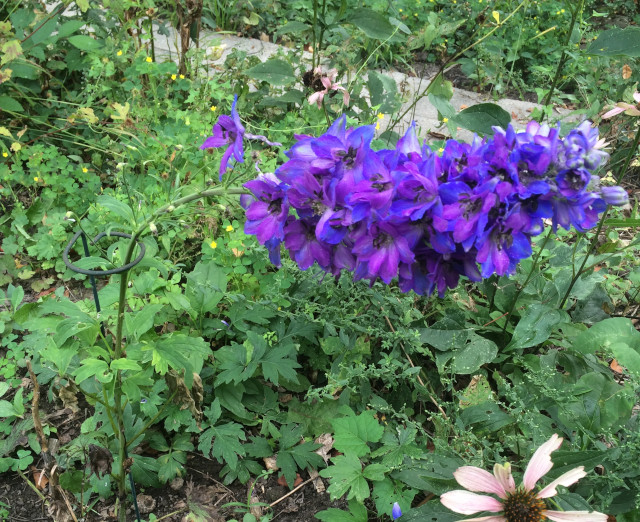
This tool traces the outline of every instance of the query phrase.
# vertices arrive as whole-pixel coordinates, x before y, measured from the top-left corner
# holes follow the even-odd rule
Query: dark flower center
[[[572,172],[568,173],[565,179],[572,190],[581,190],[585,185],[584,180],[580,173],[575,171],[570,171]]]
[[[354,163],[357,155],[358,150],[352,147],[349,147],[348,151],[345,152],[343,156],[343,161],[347,167],[351,167]]]
[[[466,204],[465,209],[463,215],[466,220],[468,220],[470,215],[474,215],[480,211],[483,205],[483,202],[481,198],[477,198],[469,200]]]
[[[546,518],[543,512],[546,508],[544,502],[536,497],[536,493],[532,491],[527,491],[522,488],[520,488],[513,493],[509,495],[503,503],[504,509],[504,516],[508,522],[541,522]]]
[[[271,214],[278,214],[281,212],[282,208],[282,199],[275,199],[277,200],[273,200],[269,203],[268,212]]]
[[[393,242],[393,238],[389,235],[385,233],[381,233],[373,240],[373,244],[376,249],[379,249],[384,248],[392,244]]]

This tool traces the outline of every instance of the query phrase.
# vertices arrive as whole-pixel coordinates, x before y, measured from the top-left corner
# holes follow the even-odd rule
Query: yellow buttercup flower
[[[34,179],[35,182],[38,182],[40,178],[37,176],[35,176]]]
[[[446,123],[450,120],[446,117],[444,117],[442,121],[444,122],[442,123]]]
[[[185,79],[185,75],[181,74],[179,76],[180,79]]]
[[[228,225],[225,230],[228,232],[232,232],[233,230],[233,226],[229,225]]]
[[[147,64],[148,63],[152,63],[153,61],[153,59],[152,58],[148,56],[146,59]]]
[[[442,147],[438,149],[438,153],[440,154],[444,152],[444,147],[443,149]]]
[[[2,155],[4,158],[8,157],[8,153],[7,152],[3,152]]]
[[[216,249],[217,247],[217,243],[214,239],[209,245],[212,249]]]
[[[123,52],[122,50],[118,50],[116,54],[118,55],[116,56],[122,56]]]
[[[217,110],[217,106],[213,105],[210,108],[211,111],[213,112]]]
[[[176,74],[172,74],[171,76],[171,80],[175,80],[177,79],[177,75]]]
[[[83,167],[82,170],[83,173],[88,173],[88,169],[85,167]]]

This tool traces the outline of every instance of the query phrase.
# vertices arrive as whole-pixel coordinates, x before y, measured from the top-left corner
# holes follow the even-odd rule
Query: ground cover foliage
[[[150,491],[186,475],[188,457],[199,454],[220,463],[219,482],[249,485],[249,496],[209,512],[191,501],[174,516],[188,520],[270,520],[276,513],[253,494],[256,477],[277,476],[290,489],[316,471],[327,486],[327,507],[316,518],[331,521],[391,520],[402,511],[401,520],[455,521],[464,518],[443,506],[438,497],[459,487],[452,473],[464,465],[486,469],[510,461],[518,483],[534,450],[557,433],[566,441],[553,455],[549,481],[583,465],[587,475],[549,500],[551,510],[601,512],[620,522],[640,521],[640,428],[639,424],[640,336],[635,326],[640,288],[636,205],[638,128],[636,107],[640,40],[635,2],[438,1],[394,2],[237,2],[232,10],[222,2],[82,2],[44,7],[38,2],[6,2],[0,9],[1,207],[0,228],[0,478],[20,474],[46,502],[49,516],[56,520],[133,519],[131,484]],[[443,71],[456,64],[468,85],[495,93],[534,94],[543,107],[531,116],[555,126],[553,107],[562,106],[597,123],[611,157],[607,164],[586,166],[606,187],[621,184],[631,196],[627,207],[603,207],[623,200],[612,188],[599,209],[541,222],[545,230],[531,235],[532,252],[520,251],[511,267],[477,258],[483,272],[433,288],[408,282],[390,269],[370,270],[381,242],[362,243],[357,253],[369,256],[355,280],[348,264],[328,275],[327,250],[305,250],[276,223],[259,221],[246,198],[250,190],[260,198],[257,173],[281,173],[300,135],[319,136],[344,113],[348,127],[370,126],[371,150],[393,149],[405,130],[399,130],[400,90],[384,68],[414,69],[433,62],[437,75],[423,94],[438,108],[443,135],[454,137],[461,127],[497,140],[492,124],[507,128],[511,116],[492,103],[456,112],[449,102],[454,87]],[[206,28],[267,36],[292,48],[265,62],[234,49],[221,65],[210,65],[222,49],[195,45]],[[145,247],[143,259],[123,275],[96,276],[100,313],[87,278],[63,262],[63,249],[78,229],[89,238],[120,231],[135,237],[102,237],[85,256],[80,239],[70,250],[70,262],[84,270],[112,270],[128,263]],[[181,52],[172,60],[157,53],[151,26],[161,34],[175,29]],[[563,197],[584,196],[590,177],[559,187]],[[64,435],[54,413],[66,409],[78,428]],[[431,142],[431,158],[446,156],[456,142]],[[481,240],[479,232],[443,230],[460,242]],[[224,126],[207,147],[200,149],[216,122]],[[336,246],[336,226],[318,238]],[[0,499],[0,513],[9,518],[12,499]],[[564,138],[578,124],[562,121],[559,132]],[[340,497],[347,502],[339,509],[328,502]],[[297,205],[296,218],[305,218],[305,205]],[[162,514],[144,513],[140,519],[157,520]],[[427,129],[416,129],[421,144]]]

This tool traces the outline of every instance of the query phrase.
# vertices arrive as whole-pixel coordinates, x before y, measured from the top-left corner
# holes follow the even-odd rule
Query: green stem
[[[139,437],[144,434],[144,433],[150,426],[154,424],[159,417],[167,406],[173,399],[177,393],[176,389],[169,398],[170,399],[166,400],[156,414],[132,437],[126,442],[127,448]]]
[[[126,476],[124,465],[127,443],[125,439],[122,400],[122,371],[118,369],[114,382],[114,407],[115,419],[112,424],[118,423],[116,432],[118,437],[118,451],[120,466],[120,472],[117,477],[120,506],[118,516],[119,522],[126,522],[125,518]],[[132,258],[140,236],[148,227],[148,225],[161,215],[175,208],[196,200],[226,194],[247,194],[246,190],[242,188],[215,188],[187,195],[161,207],[157,210],[139,226],[132,236],[123,261],[123,265],[129,264]],[[129,269],[121,273],[116,330],[113,348],[113,360],[117,360],[123,357],[123,329]]]
[[[566,49],[570,43],[572,34],[579,15],[581,14],[584,6],[584,0],[580,0],[580,1],[576,9],[571,11],[571,21],[567,35],[564,44],[564,48],[561,55],[555,75],[550,88],[542,103],[543,106],[547,106],[551,101],[552,96],[559,81],[563,69],[569,57],[566,52]],[[541,119],[543,120],[547,112],[543,112]]]
[[[538,265],[538,262],[543,250],[551,236],[553,231],[550,227],[548,233],[539,249],[534,258],[532,267],[531,268],[524,283],[520,286],[516,292],[515,296],[512,301],[510,308],[505,318],[505,323],[503,327],[503,332],[506,332],[506,329],[510,321],[509,320],[516,306],[517,301],[519,297],[522,292],[526,287]]]

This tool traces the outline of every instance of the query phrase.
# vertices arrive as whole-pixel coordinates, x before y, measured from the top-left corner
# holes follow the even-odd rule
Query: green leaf
[[[399,102],[397,98],[398,93],[396,81],[391,77],[372,70],[368,74],[367,85],[370,95],[372,106],[379,106],[379,112],[386,114],[392,113],[399,108]]]
[[[445,492],[456,488],[457,484],[453,476],[453,472],[465,463],[460,459],[456,459],[442,455],[430,454],[426,460],[418,461],[418,460],[406,462],[400,470],[392,473],[391,477],[402,482],[412,488],[419,490],[425,490],[440,495]]]
[[[215,311],[226,290],[227,284],[227,278],[223,270],[213,261],[198,262],[191,273],[187,274],[187,282],[185,293],[192,307],[198,314],[202,314]]]
[[[437,109],[438,113],[442,116],[450,119],[454,117],[456,113],[456,110],[446,97],[430,93],[428,97],[429,102]]]
[[[565,399],[559,411],[559,416],[562,422],[569,426],[574,426],[578,425],[592,435],[606,429],[614,429],[624,424],[630,417],[634,402],[631,391],[602,374],[590,373],[582,376],[572,388],[572,394],[576,397],[573,401]]]
[[[16,409],[13,404],[5,400],[0,400],[0,418],[20,417],[21,415]]]
[[[109,195],[101,195],[96,198],[97,206],[104,207],[111,212],[124,219],[128,224],[134,224],[135,220],[132,209],[126,204]]]
[[[126,323],[127,339],[131,334],[135,340],[138,340],[145,333],[155,325],[154,320],[159,311],[165,306],[161,304],[156,303],[154,304],[147,304],[143,309],[136,313],[133,317],[129,314],[124,317],[126,318],[125,325]]]
[[[466,426],[473,427],[478,430],[485,430],[489,432],[494,432],[515,422],[513,418],[507,413],[503,411],[495,402],[488,401],[476,406],[470,406],[462,411],[460,418]]]
[[[12,112],[24,112],[24,108],[19,102],[12,98],[7,96],[0,96],[0,109],[5,111]]]
[[[297,383],[298,379],[296,369],[302,366],[295,360],[295,348],[291,345],[279,345],[281,346],[272,347],[267,350],[259,362],[265,379],[279,386],[279,375],[287,381]]]
[[[169,367],[174,369],[180,373],[184,371],[184,380],[186,385],[190,388],[193,382],[193,373],[199,373],[202,368],[203,362],[211,353],[209,345],[200,337],[192,337],[178,333],[166,335],[156,341],[144,349],[153,349],[152,359],[152,363],[158,373],[163,375],[168,371]]]
[[[415,443],[415,438],[417,434],[417,429],[398,426],[394,431],[386,430],[381,440],[383,445],[371,454],[372,459],[383,455],[381,463],[389,468],[400,466],[406,457],[419,459],[423,454],[424,450]]]
[[[61,25],[58,31],[58,38],[65,38],[69,36],[81,28],[85,25],[85,20],[71,20]]]
[[[385,16],[371,9],[365,8],[359,8],[350,12],[347,21],[357,27],[364,32],[367,37],[379,40],[385,40],[391,37],[396,32],[394,28]]]
[[[298,34],[307,31],[312,27],[307,24],[302,22],[297,21],[293,21],[287,23],[275,32],[280,35],[287,34]]]
[[[401,517],[402,522],[455,522],[460,520],[461,515],[453,512],[444,507],[439,500],[432,500],[415,509],[410,510]]]
[[[600,33],[596,40],[592,42],[586,52],[593,55],[607,56],[640,57],[640,27],[634,26],[629,26],[623,29],[617,28],[607,30]]]
[[[620,342],[614,343],[610,346],[611,352],[619,364],[623,366],[633,373],[640,376],[640,354],[638,350],[631,347],[625,343]]]
[[[99,49],[103,47],[103,44],[99,41],[87,35],[74,35],[76,36],[71,36],[67,39],[72,45],[82,51],[91,51]]]
[[[330,484],[328,491],[332,500],[339,498],[348,493],[347,499],[355,498],[360,503],[370,496],[370,490],[366,479],[363,475],[362,466],[360,461],[354,454],[338,456],[332,459],[332,466],[320,471],[319,475],[330,480]]]
[[[535,304],[527,305],[524,315],[520,320],[515,328],[511,342],[505,348],[505,350],[516,350],[539,345],[548,339],[553,331],[557,326],[570,321],[568,314],[566,312],[541,304]]]
[[[73,373],[76,384],[78,384],[91,377],[95,377],[99,382],[106,383],[111,381],[113,377],[108,365],[104,360],[92,358],[88,358],[83,360],[79,368],[76,369]]]
[[[293,488],[296,477],[297,469],[302,470],[306,468],[311,468],[315,469],[324,465],[324,461],[322,457],[314,452],[322,445],[311,442],[306,442],[287,449],[279,449],[276,463],[281,470],[282,474],[290,488]]]
[[[352,414],[332,421],[335,432],[335,438],[334,447],[346,455],[360,457],[369,453],[370,449],[367,443],[372,442],[377,442],[381,439],[384,429],[374,417],[371,412],[365,412],[357,416]]]
[[[126,370],[141,371],[142,367],[134,361],[123,358],[119,359],[111,361],[110,367],[112,371],[122,370]]]
[[[270,84],[281,86],[288,85],[296,81],[295,73],[291,65],[281,59],[277,59],[270,59],[247,70],[246,73],[249,77],[259,81],[264,81]]]
[[[198,449],[206,455],[210,455],[218,460],[218,462],[227,464],[232,470],[236,469],[238,462],[238,457],[242,457],[246,454],[241,441],[247,440],[241,425],[234,422],[227,423],[227,424],[211,426],[199,436],[199,440]]]
[[[470,107],[461,111],[450,120],[456,125],[481,135],[493,135],[493,126],[498,126],[505,129],[511,121],[511,117],[509,113],[497,105],[492,103],[481,103]]]

